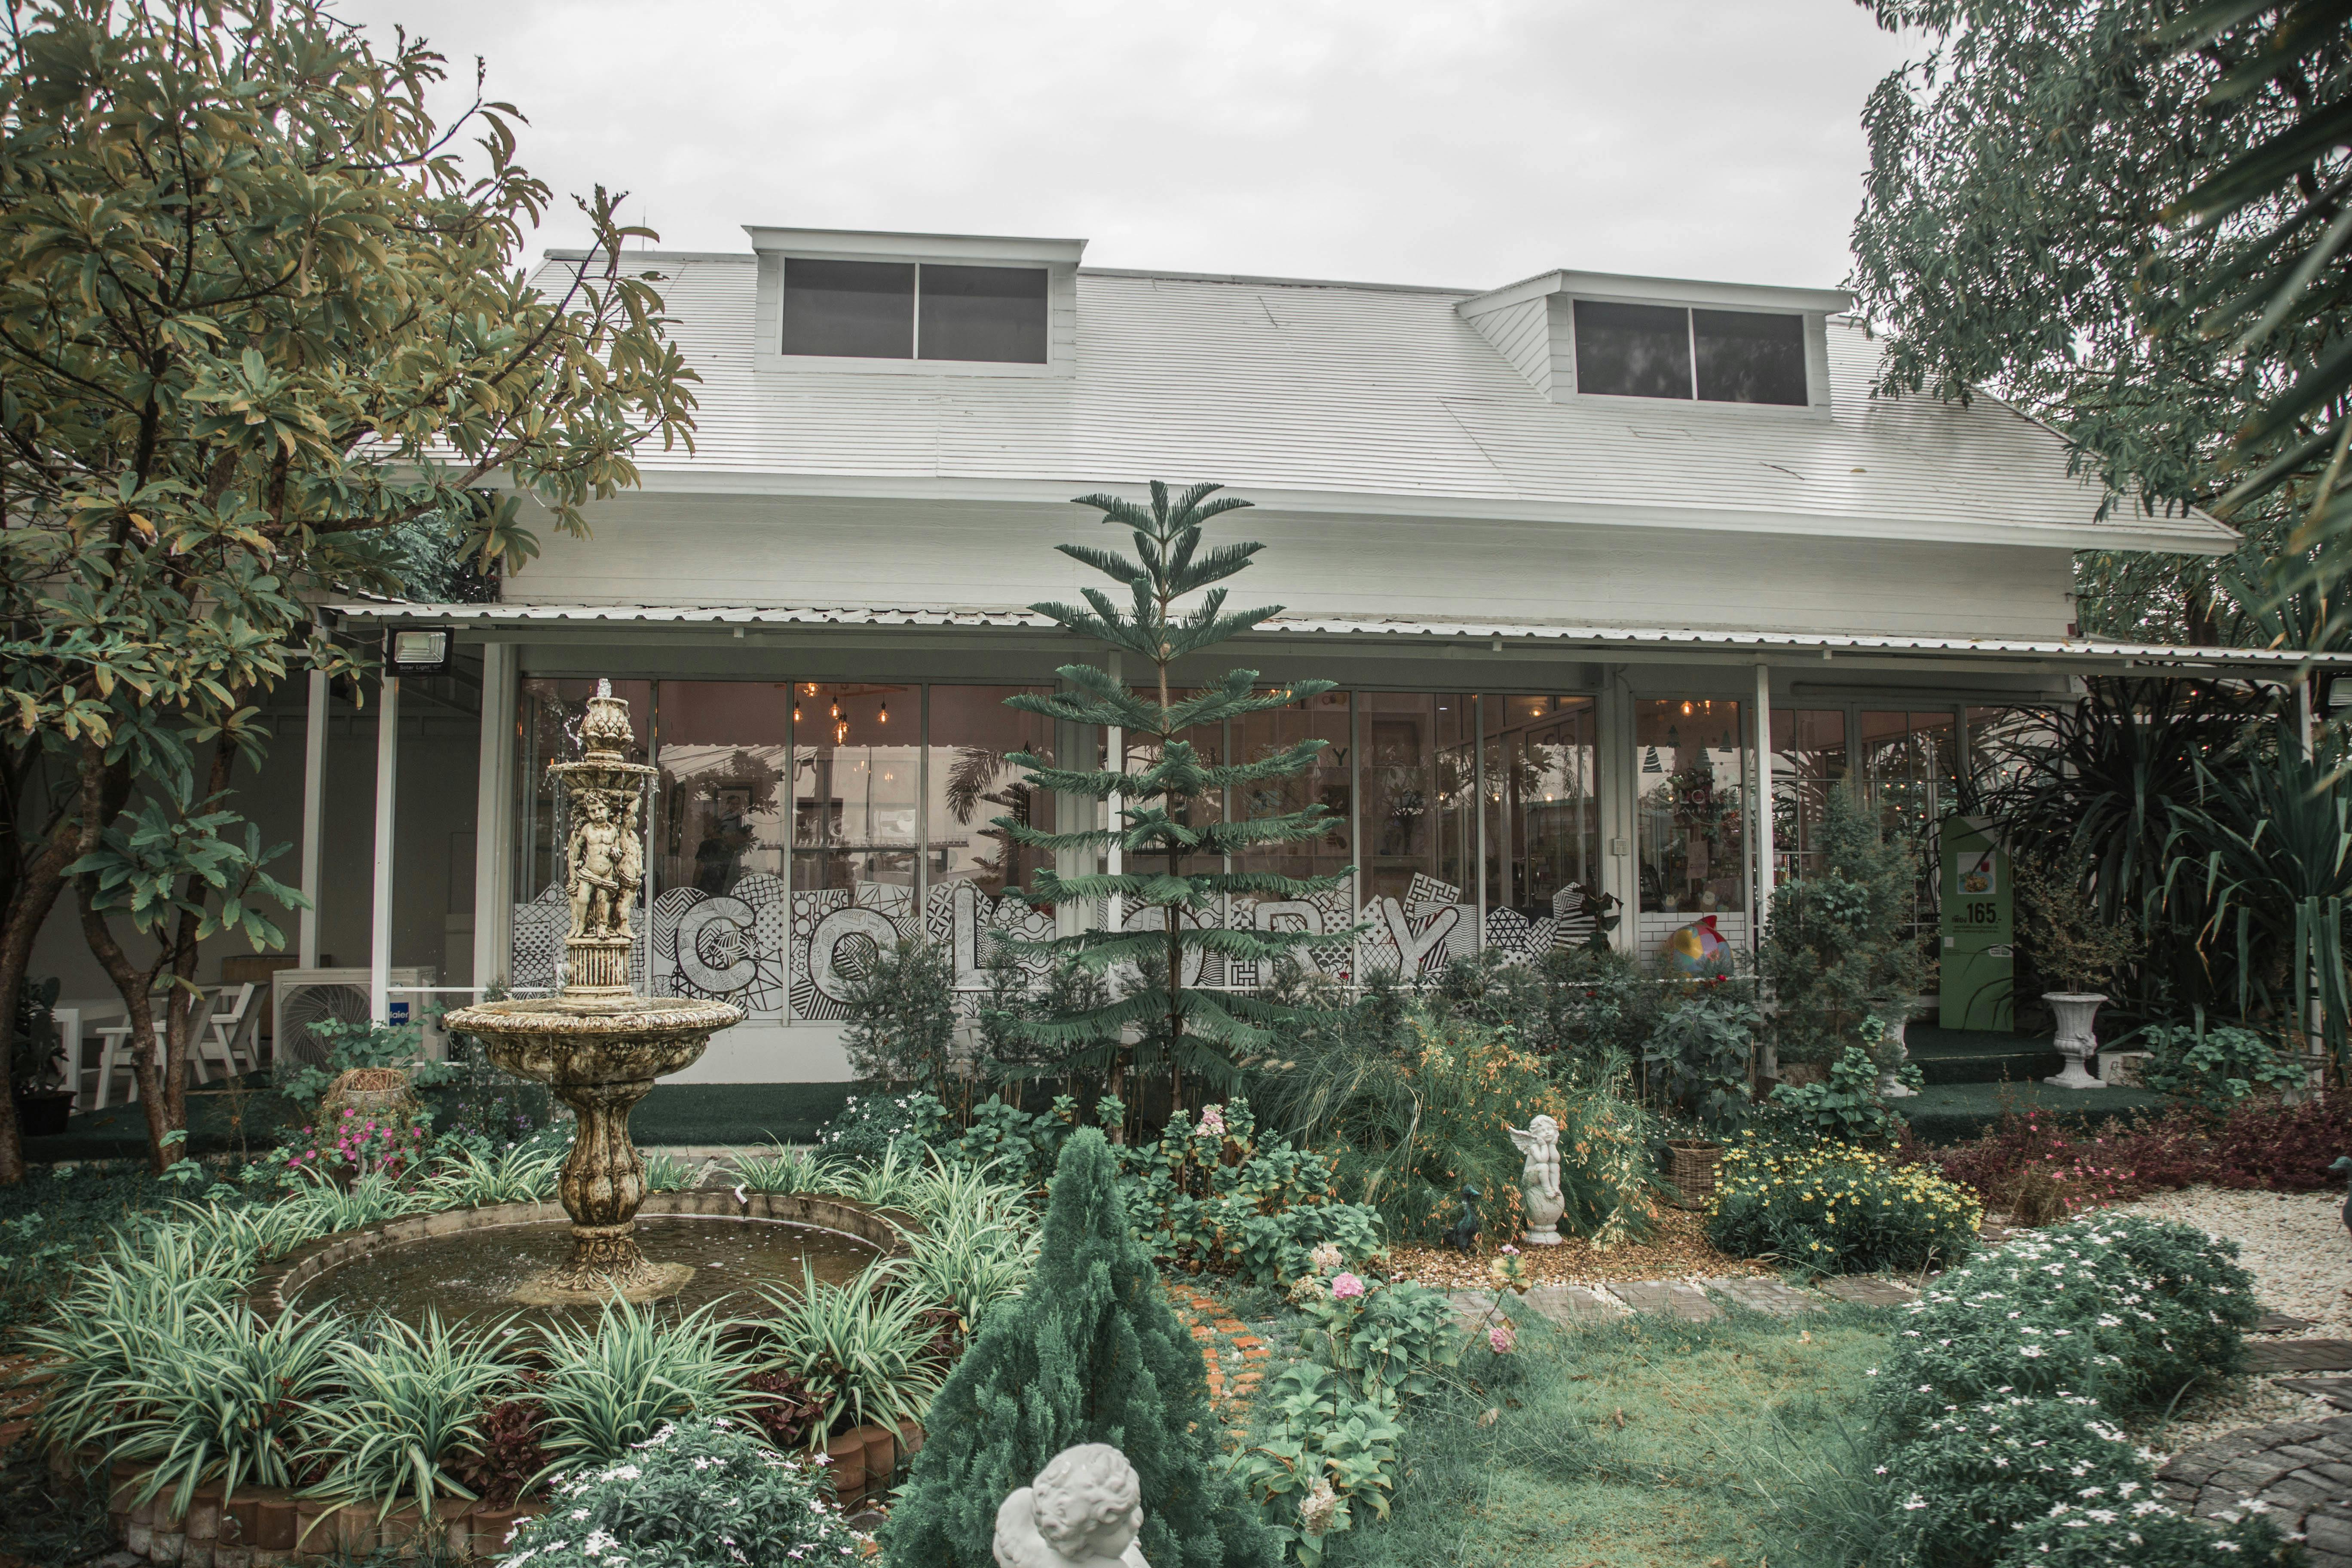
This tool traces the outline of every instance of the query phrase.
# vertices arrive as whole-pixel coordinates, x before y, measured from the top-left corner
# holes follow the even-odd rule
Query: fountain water
[[[645,1165],[628,1133],[629,1114],[660,1077],[681,1070],[701,1057],[712,1034],[743,1020],[741,1009],[717,1000],[640,997],[628,985],[632,909],[644,879],[641,826],[646,786],[656,768],[626,760],[634,737],[625,703],[601,679],[582,727],[583,760],[550,764],[572,815],[566,852],[570,921],[563,989],[551,998],[500,1000],[464,1008],[446,1016],[446,1029],[477,1037],[499,1068],[542,1081],[576,1114],[575,1138],[560,1176],[559,1197],[572,1222],[570,1258],[513,1293],[527,1305],[552,1306],[624,1299],[643,1302],[676,1294],[695,1273],[693,1264],[649,1262],[636,1241],[636,1215],[645,1196]]]

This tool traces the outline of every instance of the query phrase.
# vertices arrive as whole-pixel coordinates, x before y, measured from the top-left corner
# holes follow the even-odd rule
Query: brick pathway
[[[2201,1517],[2211,1517],[2259,1500],[2284,1531],[2304,1537],[2309,1568],[2352,1568],[2352,1414],[2315,1422],[2283,1422],[2248,1428],[2182,1452],[2158,1470],[2159,1485],[2168,1500]]]
[[[1245,1438],[1249,1423],[1249,1402],[1263,1381],[1271,1351],[1247,1326],[1229,1314],[1216,1299],[1191,1286],[1171,1282],[1167,1286],[1174,1311],[1203,1351],[1212,1408],[1236,1439]]]

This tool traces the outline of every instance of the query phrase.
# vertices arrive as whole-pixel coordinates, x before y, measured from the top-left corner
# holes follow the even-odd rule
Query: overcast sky
[[[529,116],[519,157],[562,195],[601,184],[630,192],[629,216],[659,229],[665,248],[744,251],[750,224],[1086,237],[1087,264],[1488,287],[1557,267],[1803,285],[1841,281],[1866,156],[1858,117],[1869,89],[1916,47],[1880,31],[1851,0],[1273,0],[1135,4],[1133,0],[344,0],[344,16],[428,36],[469,87],[474,55],[487,58],[488,91]],[[578,245],[585,233],[566,199],[541,244]]]

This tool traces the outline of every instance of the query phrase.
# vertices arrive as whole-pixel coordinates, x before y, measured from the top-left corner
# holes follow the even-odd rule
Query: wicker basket
[[[1680,1194],[1678,1205],[1688,1210],[1704,1207],[1715,1190],[1718,1164],[1722,1154],[1722,1144],[1708,1140],[1679,1139],[1668,1141],[1671,1182]]]

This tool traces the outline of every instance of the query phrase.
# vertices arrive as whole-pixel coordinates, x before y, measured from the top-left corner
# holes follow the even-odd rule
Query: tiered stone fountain
[[[681,1070],[701,1057],[712,1034],[742,1021],[742,1010],[720,1000],[640,997],[628,984],[632,910],[644,879],[641,826],[646,784],[656,769],[627,760],[634,737],[625,703],[601,680],[582,727],[583,760],[550,764],[573,820],[566,848],[570,920],[563,987],[555,997],[491,1001],[448,1014],[446,1028],[479,1038],[497,1066],[543,1082],[576,1114],[576,1131],[558,1184],[560,1199],[572,1222],[570,1258],[514,1291],[514,1300],[537,1307],[656,1299],[675,1294],[696,1273],[692,1263],[649,1263],[637,1243],[636,1215],[646,1194],[645,1165],[629,1135],[629,1114],[660,1077]]]

